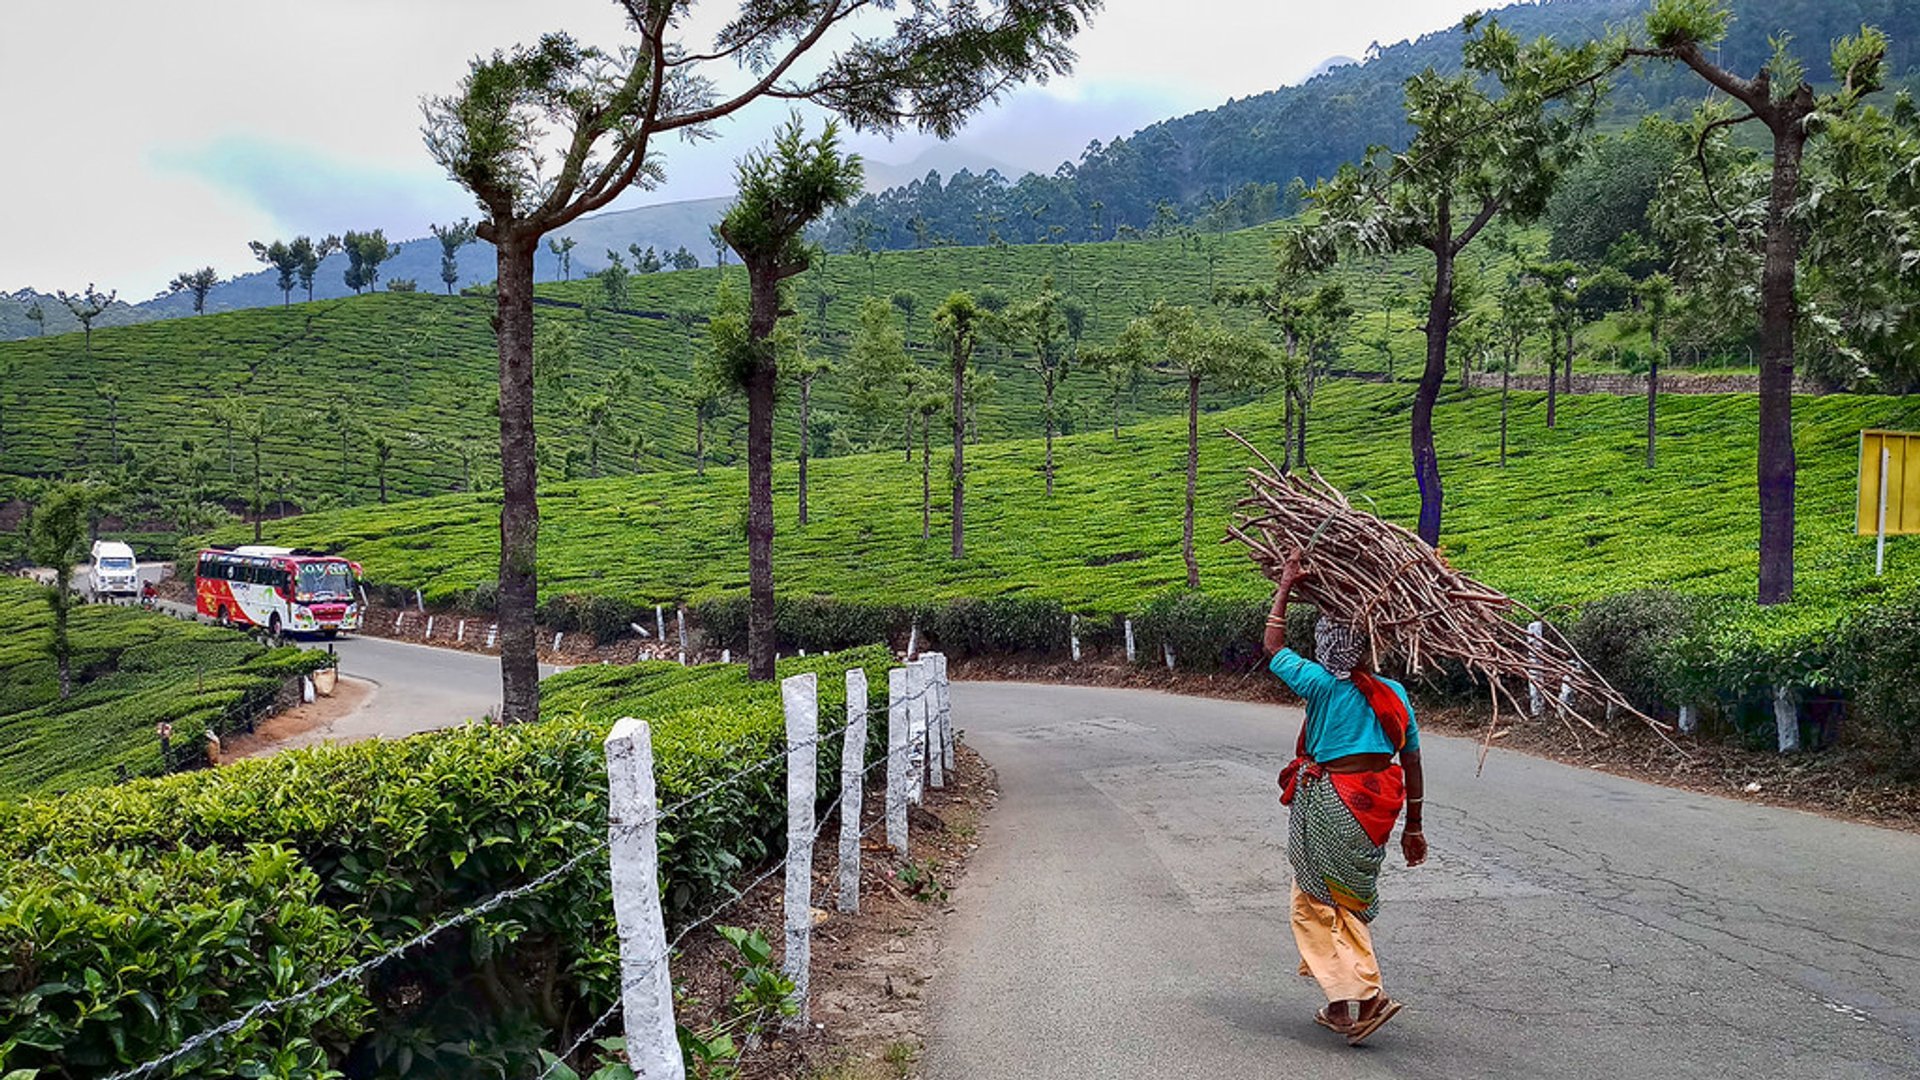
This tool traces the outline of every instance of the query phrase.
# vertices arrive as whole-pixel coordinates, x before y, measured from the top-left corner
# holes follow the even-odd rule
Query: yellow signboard
[[[1860,535],[1879,534],[1882,488],[1882,462],[1886,464],[1885,488],[1885,531],[1887,535],[1920,534],[1920,433],[1868,430],[1861,433],[1857,528]]]

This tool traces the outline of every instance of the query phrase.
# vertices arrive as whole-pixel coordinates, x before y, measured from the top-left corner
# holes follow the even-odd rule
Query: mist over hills
[[[575,239],[571,272],[575,278],[605,267],[609,248],[627,258],[626,245],[652,246],[663,255],[683,245],[708,266],[715,260],[707,229],[718,221],[730,199],[714,198],[660,204],[584,217],[554,235]],[[0,341],[31,337],[43,331],[25,316],[30,305],[39,300],[44,317],[44,334],[58,334],[80,329],[80,324],[54,295],[28,288],[0,296]],[[413,279],[421,292],[445,292],[440,273],[442,249],[438,240],[429,235],[398,242],[399,254],[380,267],[382,290],[393,279]],[[282,305],[284,298],[269,267],[221,282],[207,296],[206,311],[212,313]],[[181,292],[137,302],[124,296],[94,322],[96,329],[193,315],[192,298]],[[495,277],[494,249],[482,241],[460,249],[458,288],[491,282]],[[333,299],[353,295],[342,279],[349,260],[337,253],[324,260],[315,278],[314,299]],[[536,281],[563,280],[561,260],[543,246],[536,256]],[[296,287],[293,300],[306,300],[304,291]]]

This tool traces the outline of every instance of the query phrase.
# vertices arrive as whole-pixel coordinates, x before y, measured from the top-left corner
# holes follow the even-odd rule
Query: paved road
[[[1427,736],[1429,864],[1409,872],[1392,853],[1375,934],[1389,991],[1410,1004],[1369,1046],[1355,1051],[1311,1023],[1318,988],[1298,976],[1287,919],[1283,821],[1272,778],[1293,747],[1297,710],[1115,690],[963,682],[954,687],[954,711],[969,741],[998,769],[1001,798],[969,877],[956,892],[942,974],[933,984],[930,1074],[936,1080],[1210,1077],[1913,1077],[1920,1074],[1920,837],[1643,784],[1499,751],[1476,780],[1472,742]]]

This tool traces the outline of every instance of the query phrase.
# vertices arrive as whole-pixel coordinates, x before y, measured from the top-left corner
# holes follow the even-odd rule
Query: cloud
[[[376,160],[358,160],[314,146],[249,135],[228,135],[189,148],[158,150],[150,156],[157,173],[192,176],[259,209],[284,233],[336,233],[350,229],[384,228],[392,240],[425,235],[428,223],[474,213],[471,198],[432,166],[407,167]]]

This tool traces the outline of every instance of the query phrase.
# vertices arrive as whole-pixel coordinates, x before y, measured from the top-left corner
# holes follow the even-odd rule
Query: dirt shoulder
[[[998,797],[992,770],[978,755],[962,744],[945,789],[928,789],[924,803],[910,813],[910,858],[900,859],[883,839],[884,787],[868,790],[862,822],[874,827],[863,844],[860,912],[848,916],[834,909],[837,892],[837,823],[822,832],[814,867],[815,927],[811,941],[810,1028],[798,1033],[776,1033],[748,1041],[739,1065],[741,1080],[896,1080],[918,1076],[929,1029],[923,989],[939,975],[942,924],[949,913],[948,894],[964,875],[986,815]],[[698,1030],[715,1022],[733,991],[728,969],[738,958],[716,933],[706,929],[692,937],[674,971],[687,995],[679,1020]],[[761,931],[778,951],[782,937],[783,886],[778,876],[748,893],[720,923]]]
[[[331,696],[317,696],[313,702],[300,704],[276,714],[259,724],[252,733],[230,736],[224,740],[223,757],[227,762],[267,755],[281,750],[325,741],[333,725],[366,705],[377,691],[372,682],[341,675]]]
[[[1872,751],[1844,746],[1786,756],[1678,735],[1670,742],[1640,724],[1624,725],[1600,738],[1587,731],[1574,734],[1550,719],[1505,728],[1497,743],[1502,748],[1643,781],[1735,799],[1795,809],[1860,823],[1920,833],[1920,782],[1895,775]],[[1046,662],[1028,663],[988,660],[951,664],[954,679],[996,680],[1120,687],[1275,704],[1298,704],[1297,699],[1266,672],[1208,674],[1167,670],[1160,666]],[[1478,739],[1486,737],[1489,715],[1482,709],[1437,706],[1420,712],[1421,727],[1441,734]]]

